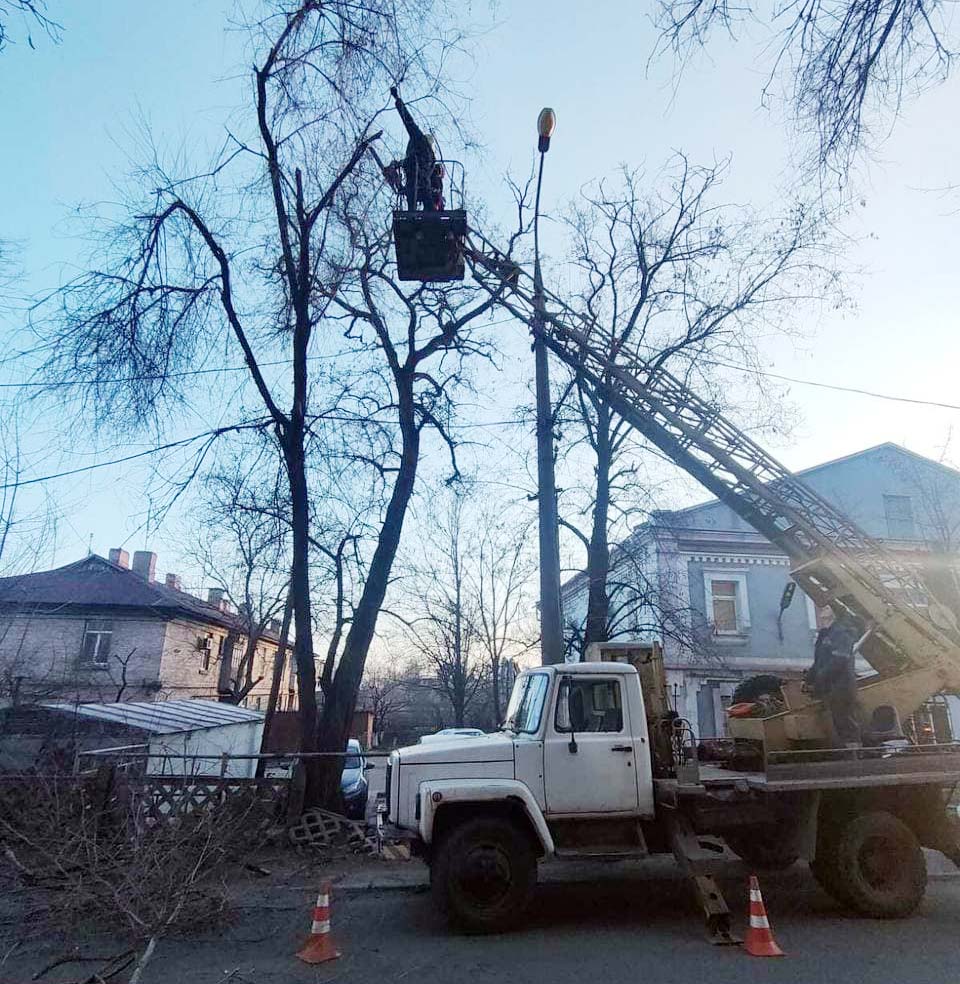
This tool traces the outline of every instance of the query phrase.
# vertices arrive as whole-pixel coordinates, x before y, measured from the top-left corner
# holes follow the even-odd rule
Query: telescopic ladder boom
[[[618,414],[752,526],[785,552],[793,564],[793,577],[817,605],[849,610],[863,618],[872,629],[860,652],[883,679],[902,679],[904,687],[887,686],[876,692],[867,709],[884,702],[894,704],[902,715],[913,712],[926,698],[944,689],[960,689],[960,637],[951,614],[930,595],[917,571],[866,534],[844,514],[768,454],[756,442],[664,368],[618,348],[609,331],[571,308],[553,293],[544,290],[540,321],[546,346],[590,386],[601,392]],[[474,230],[467,236],[466,255],[476,279],[507,309],[526,324],[538,324],[533,278]]]

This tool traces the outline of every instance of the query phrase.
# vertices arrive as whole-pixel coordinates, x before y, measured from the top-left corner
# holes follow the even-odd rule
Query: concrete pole
[[[541,657],[544,666],[564,662],[560,589],[559,530],[553,442],[553,415],[550,391],[548,350],[543,338],[545,324],[543,291],[538,232],[539,206],[545,151],[541,141],[540,159],[534,213],[534,316],[531,328],[535,361],[536,424],[538,479]]]

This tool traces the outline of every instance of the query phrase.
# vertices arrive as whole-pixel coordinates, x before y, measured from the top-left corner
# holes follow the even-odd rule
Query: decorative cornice
[[[681,551],[681,556],[690,561],[705,563],[713,563],[731,565],[740,565],[781,566],[790,567],[790,562],[788,558],[783,556],[718,554],[689,553]]]

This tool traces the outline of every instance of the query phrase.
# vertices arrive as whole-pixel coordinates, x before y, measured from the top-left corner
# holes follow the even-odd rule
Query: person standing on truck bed
[[[442,180],[443,176],[442,167],[437,162],[432,140],[417,124],[399,95],[397,87],[393,86],[390,91],[409,137],[406,153],[403,163],[407,204],[408,210],[415,211],[418,203],[423,205],[424,211],[437,211],[443,208]]]
[[[861,742],[860,714],[857,698],[857,683],[854,646],[864,633],[865,628],[861,619],[851,615],[842,615],[818,633],[815,644],[813,665],[804,673],[805,681],[815,696],[823,700],[830,712],[838,745],[857,748]]]

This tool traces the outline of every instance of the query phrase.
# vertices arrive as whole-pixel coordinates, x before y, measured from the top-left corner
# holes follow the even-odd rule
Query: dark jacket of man
[[[403,163],[408,210],[414,211],[419,202],[426,211],[434,211],[437,207],[437,198],[435,170],[436,156],[429,140],[415,121],[399,95],[396,87],[391,87],[391,94],[409,137],[406,153]]]
[[[830,710],[837,742],[842,745],[860,742],[860,728],[854,646],[863,634],[864,628],[857,618],[840,617],[833,624],[819,631],[815,644],[813,666],[805,673],[805,679],[816,697],[821,698]]]

